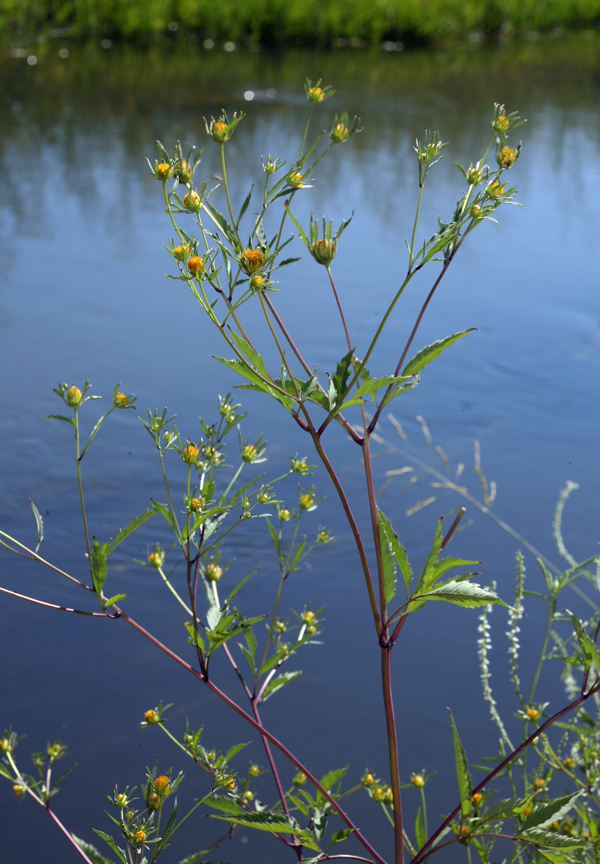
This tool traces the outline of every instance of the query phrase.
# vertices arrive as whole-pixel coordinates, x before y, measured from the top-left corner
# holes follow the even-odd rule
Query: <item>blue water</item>
[[[319,108],[316,130],[344,108],[361,116],[362,133],[336,151],[294,203],[304,224],[312,210],[337,222],[355,212],[333,267],[352,339],[363,353],[375,325],[403,276],[416,196],[414,137],[436,127],[451,145],[428,181],[418,234],[430,236],[460,196],[461,178],[452,163],[475,161],[486,145],[494,100],[527,117],[522,157],[512,172],[524,208],[502,207],[499,227],[486,223],[471,236],[446,277],[415,340],[415,349],[465,327],[479,328],[423,373],[421,384],[390,408],[409,438],[403,442],[384,412],[375,449],[377,488],[390,479],[385,472],[409,465],[398,446],[441,471],[440,445],[453,467],[465,463],[460,483],[482,498],[473,463],[473,440],[480,441],[484,473],[498,485],[492,509],[558,565],[550,524],[558,492],[569,478],[580,484],[566,510],[564,533],[569,550],[579,559],[594,554],[598,535],[597,497],[600,481],[597,445],[600,345],[598,218],[600,116],[593,67],[595,43],[566,48],[550,42],[470,56],[349,54],[222,55],[187,49],[180,62],[169,53],[75,48],[64,62],[51,51],[34,67],[9,57],[3,63],[0,211],[1,453],[0,524],[25,544],[36,538],[28,497],[46,518],[42,555],[77,576],[85,573],[70,427],[42,418],[61,409],[52,387],[90,378],[94,392],[109,399],[116,382],[137,395],[138,410],[113,417],[82,463],[92,530],[104,541],[163,492],[155,451],[137,416],[168,405],[185,436],[199,436],[198,416],[216,417],[217,394],[226,394],[236,381],[211,355],[228,354],[181,283],[163,278],[174,269],[163,245],[172,237],[157,182],[149,175],[144,157],[154,158],[154,138],[206,145],[199,175],[219,172],[218,148],[205,138],[203,115],[242,108],[248,113],[231,142],[229,176],[239,206],[268,151],[292,161],[306,112],[301,81],[324,70],[339,94]],[[176,703],[170,713],[173,732],[204,724],[206,743],[224,749],[235,741],[253,741],[236,764],[242,773],[250,756],[264,763],[257,736],[147,642],[120,622],[95,621],[48,611],[5,596],[0,603],[0,722],[28,736],[19,747],[22,762],[56,736],[70,743],[77,767],[54,806],[73,832],[92,841],[92,828],[109,829],[105,797],[116,785],[139,785],[146,765],[183,768],[188,776],[180,798],[188,802],[205,788],[203,777],[155,730],[139,731],[142,714],[160,700]],[[290,664],[305,674],[264,708],[263,716],[271,729],[317,773],[350,763],[349,778],[358,778],[366,765],[385,779],[386,750],[378,681],[378,651],[351,536],[323,468],[311,478],[328,501],[307,517],[307,532],[330,526],[337,540],[315,552],[306,568],[289,578],[283,608],[325,605],[324,646],[308,648]],[[480,693],[476,652],[477,612],[437,606],[410,620],[395,651],[395,681],[403,779],[423,768],[440,772],[429,784],[431,819],[454,806],[456,795],[447,706],[451,707],[472,759],[494,752],[498,737]],[[322,380],[346,351],[326,273],[304,255],[299,265],[283,270],[274,303]],[[114,556],[109,593],[128,592],[127,611],[176,650],[188,652],[180,615],[153,574],[132,563],[166,534],[154,519]],[[432,476],[408,473],[391,478],[379,501],[405,543],[416,570],[424,559],[439,517],[463,502],[455,493],[431,487]],[[0,786],[0,821],[5,861],[78,861],[39,807],[15,798],[5,781]],[[455,554],[483,560],[481,580],[511,600],[517,542],[471,506],[465,520],[474,520],[453,544]],[[310,454],[307,436],[260,394],[243,392],[244,434],[268,438],[266,471],[274,477],[288,467],[290,454]],[[267,611],[277,573],[266,531],[255,532],[252,522],[231,539],[232,577],[260,568],[239,601],[246,614]],[[52,602],[81,605],[86,599],[61,577],[1,551],[2,586]],[[434,265],[410,286],[371,364],[372,375],[392,369],[436,272]],[[368,525],[360,454],[334,423],[324,439],[365,529]],[[513,709],[506,661],[505,613],[494,612],[493,688],[510,726]],[[379,808],[359,795],[348,806],[380,851],[389,855],[392,839]],[[225,861],[257,861],[274,848],[254,836],[235,836],[219,854]],[[531,603],[523,630],[524,679],[537,656],[544,611]],[[170,861],[210,844],[219,830],[201,820],[185,831]],[[553,709],[566,702],[557,670],[543,682]],[[228,692],[243,698],[234,678],[217,662],[215,672]],[[248,330],[262,333],[258,310],[246,306]],[[536,563],[527,555],[530,588],[541,588]],[[425,418],[434,443],[428,445],[416,415]],[[90,429],[102,402],[85,409]],[[292,507],[297,493],[292,479],[284,491]],[[409,517],[415,503],[436,496],[436,500]],[[267,781],[260,798],[270,802],[274,793]],[[264,356],[275,367],[275,353],[267,347]],[[281,762],[286,784],[294,773]],[[408,790],[407,811],[417,808]]]

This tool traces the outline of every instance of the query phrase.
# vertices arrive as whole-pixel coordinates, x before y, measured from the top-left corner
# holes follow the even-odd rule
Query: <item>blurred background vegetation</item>
[[[510,34],[594,26],[600,19],[600,0],[351,0],[200,0],[0,0],[0,38],[3,42],[55,34],[83,37],[98,35],[136,39],[160,34],[205,39],[242,41],[267,45],[290,43],[319,43],[325,45],[346,40],[355,44],[372,44],[387,40],[404,40],[408,42],[435,43],[441,40],[480,39],[486,37],[503,38]]]

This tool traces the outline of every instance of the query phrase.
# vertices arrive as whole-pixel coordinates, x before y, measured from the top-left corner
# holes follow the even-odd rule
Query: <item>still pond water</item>
[[[436,127],[448,142],[447,157],[434,169],[422,210],[421,232],[430,236],[460,196],[461,178],[452,163],[476,160],[487,143],[491,108],[496,100],[527,117],[522,158],[512,173],[525,209],[505,207],[498,228],[488,223],[473,234],[451,269],[417,337],[416,348],[468,326],[479,328],[423,373],[421,384],[392,407],[408,438],[403,442],[386,416],[380,424],[376,466],[381,508],[391,517],[416,567],[423,561],[439,516],[463,502],[425,472],[385,475],[410,463],[397,447],[443,471],[438,445],[469,491],[482,498],[473,464],[474,440],[480,441],[484,474],[498,486],[492,509],[557,564],[550,523],[558,492],[570,478],[581,485],[566,509],[566,543],[578,559],[594,553],[599,536],[600,256],[600,42],[591,36],[440,53],[350,52],[230,53],[164,45],[150,49],[73,47],[63,60],[58,42],[34,65],[10,56],[0,63],[0,138],[1,528],[25,542],[34,542],[29,497],[46,516],[45,557],[75,574],[85,572],[69,428],[42,418],[59,408],[52,386],[91,379],[95,392],[109,398],[117,381],[138,397],[139,412],[123,412],[105,429],[83,463],[92,531],[105,540],[161,493],[159,465],[136,414],[168,405],[185,435],[198,436],[198,416],[215,417],[217,398],[235,383],[227,369],[209,358],[223,350],[181,284],[163,278],[172,268],[163,246],[172,236],[144,156],[154,157],[154,140],[206,144],[203,116],[243,109],[248,113],[230,145],[230,181],[240,202],[269,152],[291,161],[307,113],[301,85],[307,75],[335,86],[338,95],[318,109],[317,129],[343,109],[360,116],[363,130],[316,171],[314,187],[297,197],[298,216],[327,213],[337,222],[355,212],[334,267],[358,355],[403,274],[417,188],[413,139]],[[116,785],[139,784],[147,764],[188,771],[186,801],[205,787],[157,730],[139,732],[141,715],[160,700],[173,703],[171,728],[204,724],[206,742],[223,749],[235,741],[253,741],[237,763],[244,772],[248,754],[264,761],[255,735],[150,645],[121,624],[57,615],[6,596],[0,601],[0,725],[27,735],[20,758],[56,737],[69,742],[77,767],[54,806],[73,832],[91,841],[93,827],[109,830],[105,797]],[[314,770],[349,766],[353,779],[366,767],[385,777],[385,746],[377,668],[365,592],[348,528],[322,468],[312,478],[328,501],[311,517],[310,531],[325,523],[337,537],[290,579],[284,607],[326,606],[325,646],[309,648],[295,663],[305,674],[264,709],[266,723]],[[404,777],[422,769],[439,772],[430,784],[431,815],[449,810],[456,797],[447,706],[452,708],[473,761],[494,750],[498,738],[481,696],[476,656],[477,612],[436,607],[414,618],[397,653],[395,679]],[[321,377],[346,352],[323,271],[305,257],[285,272],[275,302]],[[164,535],[150,521],[120,553],[111,578],[114,591],[127,591],[130,612],[176,649],[187,651],[179,614],[150,573],[132,562]],[[1,860],[55,864],[79,860],[38,807],[14,800],[8,782],[0,785]],[[456,539],[455,554],[482,560],[482,580],[510,600],[518,542],[472,506],[467,529]],[[303,433],[256,393],[243,395],[246,435],[266,434],[271,477],[287,469],[290,454],[310,452]],[[231,542],[237,575],[261,566],[245,596],[248,612],[265,610],[277,578],[266,536],[247,530]],[[68,605],[83,602],[67,582],[1,552],[2,586]],[[370,371],[381,374],[393,366],[438,264],[406,294]],[[331,428],[329,443],[362,524],[367,525],[362,471],[355,446]],[[494,612],[493,686],[509,724],[514,707],[506,666],[505,616]],[[391,852],[391,837],[379,808],[359,797],[349,807],[383,854]],[[224,860],[250,862],[282,854],[253,836],[235,836],[219,854]],[[544,611],[531,603],[523,629],[524,678],[537,655]],[[209,845],[217,831],[201,819],[188,829],[171,861]],[[220,172],[217,147],[208,142],[199,171],[204,177]],[[552,708],[565,700],[557,668],[544,684]],[[536,563],[527,553],[531,589],[541,585]],[[425,418],[433,440],[429,445],[416,415]],[[406,513],[428,497],[436,499],[410,516]],[[297,491],[291,480],[285,494],[292,505]],[[224,688],[238,693],[230,675]],[[99,403],[89,403],[90,424]]]

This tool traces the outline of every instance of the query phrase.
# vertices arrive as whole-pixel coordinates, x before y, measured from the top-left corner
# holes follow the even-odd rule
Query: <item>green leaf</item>
[[[268,698],[281,689],[293,680],[299,677],[303,673],[300,671],[287,671],[289,672],[284,672],[277,676],[269,682],[262,695],[261,702],[265,702]]]
[[[94,864],[113,864],[112,860],[101,854],[99,850],[91,844],[77,837],[73,834],[71,834],[72,839]]]
[[[461,810],[463,818],[468,817],[471,809],[472,783],[465,751],[462,743],[458,735],[452,713],[450,712],[454,744],[455,757],[459,791],[461,802]]]
[[[300,393],[300,400],[303,402],[307,400],[313,392],[318,386],[318,379],[316,375],[313,375],[307,382],[303,383],[299,389]]]
[[[215,795],[211,795],[204,799],[204,803],[213,808],[232,815],[244,814],[244,810],[233,800],[225,796]]]
[[[235,755],[246,747],[247,747],[249,742],[241,743],[242,744],[233,745],[227,752],[225,756],[225,761],[229,762]]]
[[[239,349],[253,364],[265,378],[269,379],[269,374],[262,357],[247,341],[233,331],[230,331],[231,335],[234,339]]]
[[[327,791],[328,791],[346,775],[349,766],[344,767],[346,768],[337,769],[330,771],[321,778],[319,782],[322,787]],[[319,793],[322,798],[322,793]]]
[[[94,536],[91,557],[91,566],[93,582],[97,595],[101,597],[103,588],[106,581],[107,573],[107,546],[101,546]]]
[[[412,596],[419,595],[428,592],[434,583],[436,576],[436,569],[441,551],[442,537],[442,517],[438,521],[436,532],[432,546],[423,570],[415,588]],[[424,601],[420,601],[413,606],[412,602],[406,611],[415,612],[424,605]]]
[[[229,224],[224,216],[207,201],[205,201],[204,206],[213,216],[231,243],[235,246],[237,245],[237,241],[235,233],[233,229]]]
[[[174,518],[171,512],[167,506],[151,498],[152,508],[162,515],[171,527],[177,537],[177,533],[176,524]]]
[[[600,674],[600,654],[595,644],[585,631],[579,619],[572,613],[568,610],[565,610],[571,620],[573,627],[581,648],[582,654],[588,666],[592,664],[595,666],[597,674]]]
[[[174,829],[177,816],[177,799],[175,798],[173,809],[162,833],[162,837],[160,841],[157,845],[157,852],[165,848],[168,839]]]
[[[0,764],[0,774],[13,782],[14,782],[15,778],[13,776],[8,770],[1,762]]]
[[[415,833],[416,843],[417,849],[421,849],[424,845],[426,843],[427,837],[423,826],[422,811],[421,807],[419,807],[415,823]]]
[[[525,833],[520,834],[523,838],[545,847],[546,846],[553,848],[573,849],[582,848],[588,845],[586,841],[580,838],[573,838],[560,834],[543,830],[533,829]]]
[[[70,423],[71,425],[75,426],[75,421],[71,418],[66,417],[62,415],[45,415],[45,419],[55,419],[60,420],[64,422]]]
[[[434,359],[438,357],[447,348],[469,333],[477,328],[472,328],[457,333],[433,343],[420,350],[407,364],[402,372],[402,377],[414,375],[418,373]]]
[[[278,557],[281,558],[281,539],[278,533],[271,523],[267,516],[265,520],[272,539],[273,544]]]
[[[298,823],[293,819],[282,814],[267,812],[261,813],[244,813],[239,815],[223,816],[212,815],[212,818],[220,819],[260,830],[269,832],[288,833],[300,833]]]
[[[242,206],[236,223],[238,226],[248,207],[251,199],[254,187],[253,183],[249,192]]]
[[[568,853],[551,851],[544,849],[542,853],[545,859],[548,860],[554,864],[579,864],[579,860]]]
[[[276,391],[262,380],[258,374],[246,364],[239,360],[227,360],[215,355],[215,359],[227,366],[239,375],[252,382],[252,385],[241,385],[248,389],[256,389],[269,395],[278,401],[286,407],[288,411],[292,412],[292,400],[288,397],[278,391]]]
[[[541,829],[549,827],[553,822],[558,821],[569,812],[578,797],[582,794],[583,790],[575,793],[564,796],[537,808],[527,816],[520,828],[520,833],[535,828]]]
[[[125,594],[119,594],[115,595],[107,600],[105,600],[103,605],[105,609],[113,605],[114,604],[119,602],[129,596]]]
[[[493,603],[499,604],[508,609],[507,605],[498,597],[496,593],[488,589],[481,588],[478,584],[465,581],[452,580],[430,590],[425,594],[418,595],[419,598],[430,600],[441,600],[453,603],[468,608],[474,608]]]
[[[531,796],[526,799],[501,799],[493,803],[485,809],[479,812],[478,825],[493,821],[502,821],[511,818],[515,815],[523,812],[526,806],[530,805]],[[486,768],[482,770],[490,770]]]
[[[377,510],[377,515],[379,530],[379,536],[382,554],[383,572],[386,605],[389,605],[396,593],[396,560],[394,555],[390,538],[393,533],[392,526],[381,510]]]
[[[113,838],[109,835],[97,829],[92,829],[95,833],[103,839],[118,856],[123,863],[124,864],[128,864],[125,853],[121,848],[117,846]]]
[[[36,553],[39,548],[44,537],[44,530],[43,521],[41,516],[38,510],[33,501],[30,498],[29,501],[36,521],[37,527],[37,543],[35,551]]]
[[[345,392],[349,378],[352,359],[353,355],[353,351],[349,351],[340,361],[332,378],[336,391],[337,398],[335,402],[340,401]]]
[[[116,536],[109,546],[107,554],[110,555],[114,550],[121,543],[150,518],[157,514],[157,508],[153,506],[153,507],[146,510],[141,514],[132,520],[126,527],[119,530]]]
[[[326,849],[329,849],[336,844],[345,840],[353,833],[353,829],[340,829],[332,834],[330,843]]]

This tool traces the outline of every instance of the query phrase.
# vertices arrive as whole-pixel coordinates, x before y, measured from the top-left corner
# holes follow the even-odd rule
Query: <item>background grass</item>
[[[600,21],[600,0],[0,0],[0,39],[25,38],[57,28],[68,28],[69,35],[81,37],[97,34],[134,38],[170,33],[169,22],[178,22],[177,34],[192,33],[202,38],[256,42],[265,44],[315,42],[326,44],[340,38],[375,43],[385,40],[405,39],[410,41],[431,42],[447,39],[463,39],[475,31],[487,35],[558,28],[590,27]]]

